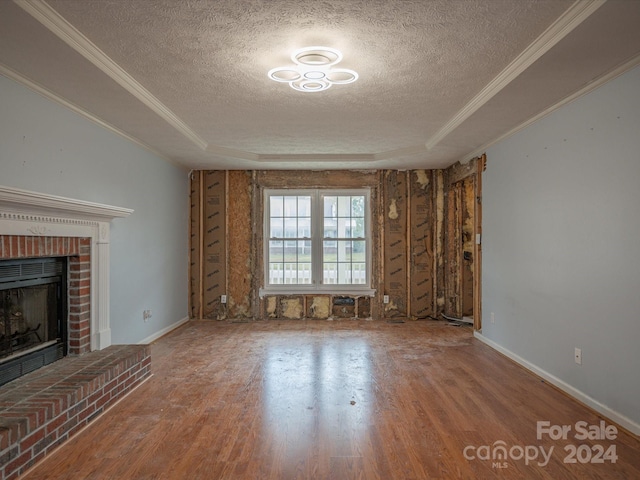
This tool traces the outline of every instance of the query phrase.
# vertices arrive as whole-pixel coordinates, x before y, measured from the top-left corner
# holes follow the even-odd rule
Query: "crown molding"
[[[384,152],[374,153],[332,154],[260,154],[208,144],[207,152],[222,156],[258,162],[289,162],[312,161],[335,162],[374,162],[387,160],[400,156],[410,156],[427,153],[427,151],[424,145],[411,146]]]
[[[264,162],[288,162],[311,161],[336,162],[356,162],[375,161],[375,154],[261,154],[259,157],[259,161]]]
[[[0,75],[4,76],[31,90],[49,100],[54,102],[71,111],[81,116],[95,124],[145,149],[154,155],[177,167],[184,169],[184,165],[164,155],[138,139],[117,128],[82,108],[56,94],[37,83],[4,65],[0,64]]]
[[[117,218],[127,217],[135,211],[131,209],[63,197],[4,186],[0,186],[0,210],[15,213],[24,213],[44,215],[58,215],[68,218],[86,219],[104,222]]]
[[[427,152],[425,145],[419,145],[413,146],[406,147],[384,152],[377,153],[373,155],[375,160],[386,160],[391,159],[395,157],[412,156],[422,154]]]
[[[208,144],[181,119],[115,62],[43,0],[13,0],[16,4],[47,28],[59,38],[106,74],[113,80],[153,111],[169,124],[202,150],[206,150]]]
[[[426,147],[429,151],[434,147],[491,99],[547,52],[605,3],[607,0],[576,0],[570,7],[533,42],[490,82],[467,104],[437,132],[426,142]]]
[[[578,91],[564,98],[522,123],[465,156],[465,162],[482,155],[490,147],[508,138],[571,102],[593,91],[621,75],[640,65],[640,55],[637,55],[609,72],[597,78]]]
[[[254,161],[258,161],[260,159],[260,155],[255,153],[236,149],[219,146],[220,145],[209,144],[206,149],[206,152],[225,157],[230,157],[234,158]]]

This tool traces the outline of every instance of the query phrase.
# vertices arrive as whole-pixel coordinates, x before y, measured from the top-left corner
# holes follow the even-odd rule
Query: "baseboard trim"
[[[173,324],[168,326],[164,328],[144,339],[137,343],[139,344],[149,344],[153,342],[175,329],[188,322],[191,319],[187,316],[179,320]]]
[[[474,331],[474,337],[548,382],[572,397],[596,411],[635,435],[640,436],[640,425],[632,420],[607,406],[601,403],[562,380],[528,361],[511,351],[484,336],[479,331]]]

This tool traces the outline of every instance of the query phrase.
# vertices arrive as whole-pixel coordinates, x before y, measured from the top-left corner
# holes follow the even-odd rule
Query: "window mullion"
[[[319,190],[314,190],[312,197],[312,223],[313,227],[312,234],[312,260],[313,282],[314,285],[322,285],[322,257],[323,235],[323,213],[322,196]]]

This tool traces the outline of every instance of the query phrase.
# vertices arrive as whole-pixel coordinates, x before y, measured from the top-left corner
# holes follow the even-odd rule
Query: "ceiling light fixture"
[[[343,59],[343,55],[339,50],[328,47],[315,46],[307,47],[296,50],[292,53],[291,58],[295,65],[288,67],[279,67],[269,70],[268,75],[273,81],[288,83],[294,90],[305,92],[317,92],[326,90],[335,84],[346,84],[354,82],[358,79],[358,74],[352,70],[333,67]]]

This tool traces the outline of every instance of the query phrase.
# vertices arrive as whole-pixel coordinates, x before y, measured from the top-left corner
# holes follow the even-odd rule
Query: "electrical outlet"
[[[579,348],[575,348],[574,353],[575,364],[581,365],[582,363],[582,356],[581,349]]]
[[[149,321],[149,320],[152,316],[152,311],[150,310],[144,310],[143,313],[143,319],[145,323]]]
[[[227,295],[221,295],[221,302],[222,304],[226,304],[227,302]]]
[[[491,324],[494,324],[495,322],[495,313],[493,312],[491,312],[490,316],[490,320]]]
[[[384,295],[383,298],[383,302],[384,304],[388,304],[390,300],[389,297],[389,295]]]

